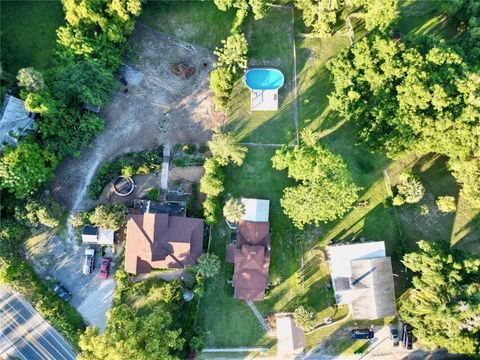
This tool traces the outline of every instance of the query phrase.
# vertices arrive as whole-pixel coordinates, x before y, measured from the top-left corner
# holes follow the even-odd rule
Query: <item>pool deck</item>
[[[251,90],[251,111],[278,111],[278,90]]]

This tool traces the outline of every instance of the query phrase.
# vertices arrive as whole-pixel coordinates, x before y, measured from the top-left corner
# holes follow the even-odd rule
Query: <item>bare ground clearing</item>
[[[66,158],[58,168],[55,179],[52,184],[52,190],[54,197],[69,209],[80,210],[91,207],[94,203],[86,197],[85,189],[100,164],[124,153],[152,148],[161,144],[190,143],[205,143],[210,136],[213,128],[220,126],[223,120],[223,115],[215,111],[211,93],[208,88],[208,79],[214,57],[209,51],[175,40],[138,24],[131,38],[132,47],[138,50],[135,61],[131,66],[145,74],[142,82],[137,86],[129,88],[128,93],[123,93],[123,88],[118,90],[110,103],[102,109],[101,114],[106,121],[106,130],[96,138],[91,148],[84,151],[79,159]],[[185,80],[171,73],[171,65],[183,61],[196,68],[194,76]]]

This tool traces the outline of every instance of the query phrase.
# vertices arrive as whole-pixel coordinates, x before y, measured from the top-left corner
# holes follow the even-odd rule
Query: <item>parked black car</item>
[[[355,329],[351,331],[351,335],[353,339],[357,340],[366,339],[371,339],[374,337],[374,333],[373,329],[369,328],[365,329]]]
[[[398,346],[399,344],[399,339],[397,325],[393,323],[389,325],[389,337],[393,344],[393,346]]]
[[[71,292],[67,289],[59,282],[58,282],[53,285],[53,290],[63,301],[67,302],[71,300],[72,296]]]
[[[411,325],[407,324],[404,325],[403,334],[403,344],[406,349],[411,350],[413,347],[414,337],[412,332],[413,328]]]

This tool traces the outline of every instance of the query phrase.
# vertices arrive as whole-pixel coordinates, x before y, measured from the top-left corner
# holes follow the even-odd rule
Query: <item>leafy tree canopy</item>
[[[442,346],[452,353],[468,354],[472,355],[480,353],[480,299],[478,295],[480,290],[480,258],[463,254],[440,243],[430,243],[422,240],[418,243],[420,251],[406,254],[403,260],[404,265],[416,274],[412,278],[413,289],[409,290],[403,299],[399,310],[403,319],[414,326],[413,332],[427,349],[434,349]]]
[[[244,204],[239,200],[241,199],[233,198],[229,198],[226,202],[223,209],[223,214],[225,218],[229,221],[233,223],[238,222],[241,220],[245,213],[245,208]]]
[[[220,260],[217,255],[208,253],[204,253],[198,258],[196,263],[193,267],[195,271],[201,275],[206,278],[212,277],[216,275],[220,269]]]
[[[45,83],[42,74],[38,71],[31,67],[30,67],[20,69],[17,76],[18,86],[24,88],[30,92],[38,92],[44,89]]]
[[[89,59],[84,61],[70,63],[65,66],[56,69],[55,80],[52,85],[55,96],[59,99],[63,99],[65,103],[87,103],[95,105],[103,105],[110,97],[112,91],[116,86],[116,81],[111,71],[105,68],[101,62]]]
[[[8,190],[12,193],[19,199],[24,199],[31,195],[42,185],[52,178],[53,172],[52,164],[48,159],[53,157],[46,151],[41,149],[38,144],[33,142],[29,139],[25,139],[15,147],[5,146],[3,157],[0,160],[0,187]]]
[[[463,185],[464,191],[469,193],[472,203],[480,202],[473,197],[479,196],[478,185],[480,178],[477,165],[465,175],[454,169],[465,169],[466,164],[478,164],[478,149],[480,145],[480,107],[478,106],[480,89],[480,75],[469,67],[458,53],[436,42],[413,39],[404,44],[376,35],[365,38],[333,60],[330,65],[334,86],[334,90],[330,97],[330,105],[344,117],[356,123],[360,138],[368,144],[372,150],[385,149],[390,157],[413,151],[420,155],[432,152],[447,155],[454,174]]]
[[[338,22],[338,19],[341,12],[351,14],[355,11],[361,10],[359,14],[364,18],[367,30],[372,30],[377,28],[383,31],[396,19],[398,0],[348,0],[344,1],[336,0],[295,0],[295,5],[303,14],[303,19],[306,25],[312,28],[313,33],[323,37],[332,35]]]
[[[262,19],[267,13],[269,6],[268,0],[214,0],[215,5],[222,11],[226,11],[232,8],[236,8],[241,10],[246,9],[250,6],[253,12],[255,20]]]
[[[232,71],[233,73],[237,73],[241,70],[247,68],[247,61],[248,43],[244,35],[245,34],[234,34],[227,37],[227,39],[222,40],[222,47],[215,50],[214,53],[218,58],[216,65],[218,67],[225,67]]]
[[[127,304],[122,304],[114,307],[108,315],[108,321],[104,333],[99,335],[98,329],[89,327],[81,337],[79,342],[82,352],[79,356],[79,360],[123,360],[138,359],[169,360],[180,359],[173,353],[183,348],[185,340],[181,336],[181,329],[172,329],[173,317],[163,303],[153,305],[151,313],[145,317],[137,316]]]
[[[341,157],[332,153],[325,147],[317,143],[318,135],[308,130],[302,130],[302,143],[293,149],[285,146],[278,150],[272,159],[273,167],[278,170],[288,169],[288,176],[300,181],[298,185],[285,188],[281,203],[286,215],[291,218],[296,227],[301,229],[306,225],[312,223],[317,225],[321,222],[326,222],[338,218],[351,208],[353,204],[358,198],[358,188],[354,183],[345,163]]]
[[[113,204],[103,205],[97,206],[94,211],[90,216],[90,222],[95,225],[101,227],[112,230],[117,231],[126,225],[127,219],[127,210],[125,205],[121,203],[111,203]]]
[[[230,133],[222,133],[218,131],[213,134],[211,139],[208,143],[208,147],[211,152],[213,158],[217,161],[219,165],[224,166],[228,165],[231,162],[238,166],[242,165],[245,158],[247,152],[247,148],[238,144],[234,136]]]

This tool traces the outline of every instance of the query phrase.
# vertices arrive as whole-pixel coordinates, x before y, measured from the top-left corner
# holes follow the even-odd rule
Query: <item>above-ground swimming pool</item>
[[[284,83],[284,77],[282,73],[278,70],[274,69],[251,69],[246,72],[245,77],[245,82],[248,88],[252,90],[276,90],[282,87]]]

